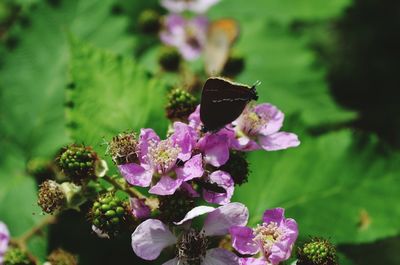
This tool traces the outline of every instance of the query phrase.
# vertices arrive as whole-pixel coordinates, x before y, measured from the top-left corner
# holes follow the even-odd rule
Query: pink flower
[[[7,227],[4,223],[0,221],[0,264],[2,264],[4,256],[8,248],[10,237],[9,231]]]
[[[187,20],[181,16],[173,14],[166,17],[165,22],[165,29],[160,33],[160,37],[163,43],[177,48],[185,60],[193,60],[199,57],[201,53],[206,42],[208,23],[207,18],[199,16],[194,18],[190,20]]]
[[[186,11],[191,11],[195,13],[202,13],[206,12],[209,8],[219,2],[221,0],[161,0],[161,5],[165,8],[171,12],[176,13],[180,13]]]
[[[264,102],[263,104],[246,106],[246,108],[238,119],[232,123],[236,136],[236,140],[232,142],[232,147],[238,150],[245,151],[257,150],[261,148],[267,151],[272,151],[284,149],[291,147],[297,147],[300,143],[296,134],[279,131],[283,124],[284,116],[283,112],[282,112],[274,106]]]
[[[174,133],[168,138],[164,140],[160,140],[156,133],[151,129],[142,129],[140,134],[138,148],[138,157],[141,164],[131,163],[118,166],[120,172],[127,182],[136,186],[147,187],[152,186],[148,192],[159,195],[171,195],[181,186],[183,182],[188,181],[195,178],[199,178],[203,175],[202,158],[200,154],[196,155],[192,157],[192,150],[195,145],[197,137],[196,133],[192,128],[185,124],[180,122],[174,122]],[[177,165],[183,163],[183,166]]]
[[[265,211],[262,224],[253,229],[245,226],[232,226],[230,229],[230,233],[232,237],[232,245],[238,252],[244,255],[254,255],[261,252],[263,258],[257,259],[250,259],[242,260],[240,264],[269,264],[276,265],[290,257],[292,249],[298,235],[298,229],[296,221],[292,219],[284,217],[284,208],[277,208]]]
[[[186,225],[194,218],[202,215],[207,214],[203,227],[199,232],[191,228],[182,232],[182,234],[176,235],[171,232],[167,226],[160,221],[155,219],[149,219],[140,224],[132,234],[132,247],[136,255],[146,260],[156,260],[164,248],[173,245],[177,247],[177,256],[173,259],[166,262],[162,265],[175,265],[183,263],[186,264],[192,261],[200,261],[200,264],[205,265],[222,264],[239,265],[239,260],[236,255],[224,249],[218,248],[207,249],[207,237],[212,236],[219,236],[227,234],[230,226],[245,225],[248,219],[248,210],[243,204],[237,203],[232,203],[216,208],[206,206],[199,206],[189,211],[181,221],[174,224],[179,225]]]

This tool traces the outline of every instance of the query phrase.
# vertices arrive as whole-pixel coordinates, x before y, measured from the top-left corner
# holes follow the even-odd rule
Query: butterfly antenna
[[[259,80],[258,80],[253,84],[253,88],[254,87],[261,85],[263,83]]]

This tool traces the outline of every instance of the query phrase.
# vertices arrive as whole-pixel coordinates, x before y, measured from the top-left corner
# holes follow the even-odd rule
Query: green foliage
[[[295,149],[272,153],[261,152],[250,155],[250,160],[252,173],[249,178],[249,182],[235,191],[235,199],[243,202],[249,207],[251,216],[251,224],[259,223],[264,209],[279,206],[287,209],[287,215],[296,219],[299,224],[300,233],[304,236],[310,235],[330,238],[337,243],[356,243],[372,241],[381,238],[395,235],[399,233],[400,208],[398,204],[400,197],[398,190],[400,180],[398,177],[400,156],[385,157],[377,152],[378,143],[373,141],[360,147],[356,143],[354,135],[348,131],[341,131],[314,138],[303,136],[301,146]]]
[[[71,48],[72,55],[71,66],[71,80],[74,85],[70,93],[70,101],[73,107],[69,110],[68,117],[72,124],[70,124],[73,139],[98,148],[102,138],[110,139],[122,131],[138,130],[143,127],[150,127],[160,132],[165,132],[167,127],[167,121],[164,114],[163,108],[166,89],[164,83],[157,79],[149,78],[145,71],[131,59],[115,55],[76,41],[72,41]]]

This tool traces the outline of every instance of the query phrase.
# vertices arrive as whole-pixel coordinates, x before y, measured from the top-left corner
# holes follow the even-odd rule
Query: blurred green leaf
[[[143,127],[150,127],[159,132],[165,132],[167,127],[167,120],[164,114],[164,100],[166,89],[165,84],[157,79],[150,78],[143,69],[130,58],[125,58],[93,47],[93,46],[78,42],[74,40],[71,45],[72,58],[71,63],[71,80],[74,86],[70,93],[70,100],[73,106],[68,113],[73,140],[98,147],[104,137],[108,139],[122,131],[138,130]]]
[[[378,143],[371,141],[364,143],[362,147],[356,146],[352,133],[348,131],[340,131],[316,138],[302,137],[302,144],[297,148],[279,152],[259,152],[250,156],[252,171],[249,182],[236,190],[235,199],[244,203],[249,207],[251,215],[251,225],[257,223],[261,218],[263,211],[268,208],[281,206],[287,209],[287,215],[296,219],[299,224],[301,236],[320,236],[330,238],[337,243],[353,243],[368,242],[381,238],[395,235],[399,233],[400,221],[400,207],[398,203],[400,199],[400,179],[398,175],[400,164],[400,155],[395,155],[388,157],[377,152]]]

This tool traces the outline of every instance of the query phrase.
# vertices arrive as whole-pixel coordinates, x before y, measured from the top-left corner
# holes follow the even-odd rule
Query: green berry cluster
[[[4,265],[28,265],[33,264],[30,260],[27,253],[18,248],[12,247],[8,249],[4,256]]]
[[[94,203],[91,212],[92,223],[103,232],[110,236],[116,236],[123,230],[125,226],[129,225],[129,215],[127,209],[127,203],[119,198],[112,192],[105,194],[100,196]]]
[[[93,151],[91,147],[82,146],[78,145],[72,145],[67,147],[65,151],[60,155],[59,160],[59,164],[64,173],[74,181],[81,181],[85,179],[89,179],[94,177],[95,173],[96,163],[98,159],[97,154]]]
[[[163,196],[159,196],[159,205],[160,219],[167,223],[170,223],[180,221],[186,214],[188,212],[195,207],[194,200],[184,191],[176,191],[173,195]]]
[[[161,49],[159,54],[158,61],[162,68],[166,71],[173,72],[178,71],[180,64],[181,60],[181,56],[177,50],[175,48],[166,46]]]
[[[318,238],[314,238],[309,242],[305,244],[300,248],[298,250],[298,265],[337,265],[336,251],[333,245],[329,241],[322,239]]]
[[[231,151],[230,154],[229,159],[226,164],[225,164],[219,168],[221,170],[229,173],[232,177],[234,181],[235,185],[242,185],[242,184],[247,182],[248,180],[248,176],[250,171],[249,168],[249,164],[247,160],[244,152],[235,151]]]
[[[145,10],[139,15],[138,24],[139,29],[142,33],[151,34],[157,33],[161,26],[160,20],[160,16],[156,11],[148,9],[149,10]]]
[[[197,101],[195,97],[186,91],[178,88],[171,91],[168,96],[168,103],[166,107],[166,114],[167,118],[174,121],[178,120],[183,121],[187,120],[188,116],[195,111],[197,105]]]

